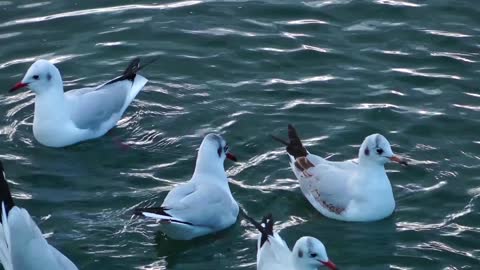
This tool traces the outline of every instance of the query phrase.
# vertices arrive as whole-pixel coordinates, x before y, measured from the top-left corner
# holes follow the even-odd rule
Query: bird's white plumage
[[[9,212],[7,217],[4,205],[2,202],[2,225],[0,225],[0,246],[1,254],[0,259],[2,264],[6,270],[78,270],[78,268],[66,257],[46,241],[41,232],[26,210],[15,206]]]
[[[218,135],[214,134],[210,134],[205,137],[200,147],[195,170],[191,180],[175,187],[168,193],[162,205],[166,214],[152,214],[147,211],[143,212],[144,216],[157,219],[163,221],[159,229],[171,238],[181,240],[189,240],[196,237],[216,232],[224,229],[234,224],[237,218],[239,210],[239,206],[232,196],[223,164],[227,153],[223,152],[218,156],[218,149],[224,149],[226,142]]]
[[[302,237],[296,241],[296,242],[291,252],[286,243],[277,233],[273,232],[273,222],[270,216],[267,220],[268,224],[256,225],[257,227],[262,233],[258,238],[257,245],[257,270],[276,270],[280,269],[285,270],[316,270],[324,266],[329,268],[332,270],[336,270],[337,268],[334,263],[329,260],[326,249],[322,242],[314,237],[306,236]],[[262,243],[263,239],[268,239]],[[257,226],[264,227],[261,229]]]
[[[393,213],[395,204],[391,185],[383,166],[393,155],[389,142],[381,134],[374,134],[367,137],[360,148],[358,159],[336,162],[326,160],[310,153],[305,157],[315,166],[303,171],[294,165],[295,159],[290,155],[291,168],[299,181],[302,192],[311,204],[321,213],[330,218],[346,221],[373,221],[385,218]],[[377,148],[383,150],[381,156],[376,152]]]
[[[131,102],[148,81],[138,74],[133,81],[127,79],[105,84],[95,88],[85,88],[73,90],[64,93],[62,79],[59,71],[54,65],[45,60],[37,60],[29,69],[21,82],[27,84],[36,93],[33,130],[35,138],[44,145],[52,147],[62,147],[101,136],[116,125]]]
[[[271,270],[286,269],[285,267],[291,264],[291,252],[289,248],[283,239],[275,232],[273,236],[269,236],[268,241],[264,243],[262,247],[260,246],[261,242],[261,237],[258,238],[257,249],[257,270]]]

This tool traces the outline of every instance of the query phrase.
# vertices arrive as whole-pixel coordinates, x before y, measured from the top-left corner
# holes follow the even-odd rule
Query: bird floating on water
[[[257,241],[257,270],[316,270],[321,267],[325,267],[334,270],[338,269],[336,265],[329,259],[324,244],[319,240],[313,237],[307,236],[302,237],[296,241],[292,251],[281,237],[277,233],[273,232],[273,228],[274,222],[271,214],[264,217],[261,223],[256,222],[255,220],[243,212],[241,212],[243,216],[253,224],[261,233]]]
[[[303,145],[293,125],[288,125],[289,143],[277,137],[271,136],[276,140],[286,145],[286,149],[290,159],[291,168],[299,181],[302,192],[311,204],[322,214],[327,217],[338,220],[363,222],[379,220],[390,216],[395,208],[395,202],[390,181],[385,171],[384,164],[393,161],[407,166],[407,160],[394,154],[387,139],[380,134],[373,134],[365,138],[359,150],[358,159],[337,162],[327,160],[319,156],[309,153]]]
[[[64,255],[46,241],[38,227],[32,219],[27,210],[17,207],[14,202],[6,179],[2,163],[0,161],[0,169],[2,172],[0,175],[0,189],[1,211],[0,238],[0,261],[5,270],[78,270],[78,268]]]
[[[191,179],[187,182],[174,187],[167,195],[161,207],[135,209],[135,214],[154,219],[160,223],[159,229],[169,237],[176,240],[189,240],[201,236],[213,233],[228,228],[236,222],[239,211],[239,207],[232,195],[228,183],[228,179],[224,167],[224,160],[227,158],[231,160],[236,161],[235,155],[231,154],[225,140],[219,134],[208,134],[203,140],[200,146],[196,162],[195,170]]]
[[[28,86],[35,94],[35,103],[33,129],[33,134],[37,141],[46,146],[53,147],[63,147],[102,136],[115,126],[127,108],[148,80],[136,73],[151,62],[140,67],[140,58],[134,58],[122,75],[96,87],[90,87],[72,90],[64,92],[62,77],[59,71],[53,64],[46,60],[39,60],[31,65],[21,82],[14,85],[9,92],[13,92]]]

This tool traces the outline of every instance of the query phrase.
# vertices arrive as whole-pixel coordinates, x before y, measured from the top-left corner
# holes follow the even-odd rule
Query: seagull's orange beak
[[[394,155],[395,156],[393,156],[389,159],[394,162],[396,162],[400,164],[405,165],[405,166],[409,164],[408,163],[406,159],[402,157]]]
[[[19,82],[15,84],[9,91],[9,92],[13,92],[20,89],[28,86],[28,83],[25,83]]]

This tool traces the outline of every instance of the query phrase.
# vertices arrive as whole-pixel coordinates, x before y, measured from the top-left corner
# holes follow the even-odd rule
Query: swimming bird
[[[116,125],[129,105],[144,86],[148,80],[136,73],[148,64],[140,66],[140,58],[134,58],[122,75],[115,78],[96,87],[90,87],[72,90],[64,92],[62,77],[59,71],[53,64],[46,60],[39,60],[32,64],[21,81],[13,86],[9,91],[12,92],[27,87],[35,93],[35,103],[33,127],[34,136],[39,143],[51,147],[63,147],[102,136]]]
[[[141,208],[135,209],[135,214],[154,219],[160,222],[159,229],[169,237],[176,240],[189,240],[201,236],[209,234],[228,228],[236,222],[239,210],[239,206],[232,196],[228,183],[228,179],[224,167],[224,160],[227,158],[231,160],[236,161],[235,155],[231,154],[225,140],[219,134],[208,134],[203,140],[199,149],[194,173],[190,180],[173,188],[166,196],[161,207],[149,208]]]
[[[3,165],[0,161],[0,168],[2,172],[0,176],[0,196],[2,209],[1,213],[0,236],[0,261],[5,270],[78,270],[78,268],[64,255],[46,241],[38,227],[32,219],[27,210],[17,207],[13,201],[3,168]]]
[[[336,265],[329,259],[324,244],[319,240],[313,237],[307,236],[302,237],[295,242],[292,252],[286,243],[277,233],[273,232],[273,228],[274,222],[271,214],[264,217],[261,223],[257,222],[242,211],[242,215],[254,225],[261,233],[257,241],[257,270],[316,270],[321,267],[325,267],[334,270],[338,269]]]
[[[309,153],[303,145],[293,125],[288,125],[289,143],[277,137],[271,136],[285,145],[290,159],[291,168],[299,181],[302,192],[311,204],[322,214],[327,217],[338,220],[363,222],[380,220],[391,215],[395,208],[395,202],[390,181],[385,171],[384,165],[391,160],[407,166],[407,160],[394,154],[387,139],[380,134],[373,134],[366,137],[359,150],[358,159],[337,162],[327,160],[319,156]]]

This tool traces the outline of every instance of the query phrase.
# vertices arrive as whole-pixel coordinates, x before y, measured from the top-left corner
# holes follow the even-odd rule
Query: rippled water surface
[[[327,246],[330,257],[343,269],[480,269],[480,181],[479,92],[480,2],[464,0],[429,0],[207,1],[37,1],[0,1],[0,76],[4,91],[0,98],[0,125],[1,153],[17,204],[28,209],[52,244],[65,253],[82,269],[255,269],[255,230],[242,220],[224,233],[185,243],[169,240],[141,221],[130,219],[135,206],[161,201],[174,185],[188,179],[192,174],[197,149],[205,133],[214,131],[223,134],[240,160],[237,164],[226,162],[234,196],[256,219],[272,211],[281,234],[291,246],[302,235],[318,236]],[[338,160],[354,157],[363,137],[379,131],[391,141],[394,150],[415,160],[414,165],[406,168],[391,164],[387,166],[397,202],[396,214],[386,220],[367,224],[344,223],[324,218],[313,209],[302,195],[287,162],[283,148],[267,136],[272,133],[285,136],[287,123],[294,123],[311,151]],[[62,72],[67,89],[98,84],[119,74],[134,56],[159,57],[159,61],[141,72],[151,80],[129,109],[116,129],[103,138],[63,149],[41,147],[32,137],[33,93],[26,91],[8,95],[7,89],[20,79],[34,59],[44,58],[54,61]]]

